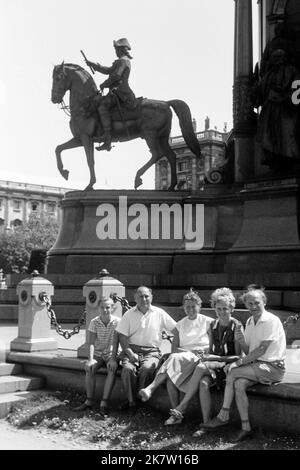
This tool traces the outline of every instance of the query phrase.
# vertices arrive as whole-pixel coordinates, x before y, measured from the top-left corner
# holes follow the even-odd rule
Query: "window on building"
[[[3,233],[4,231],[4,219],[0,218],[0,233]]]
[[[53,213],[55,212],[55,208],[56,206],[55,202],[50,202],[48,203],[47,204],[47,212],[49,213]]]
[[[13,210],[16,211],[20,211],[21,209],[21,200],[13,200]]]
[[[178,165],[178,171],[184,171],[188,169],[188,162],[186,161],[182,161],[184,162],[179,162]]]
[[[31,206],[32,211],[37,211],[39,206],[38,202],[33,202],[32,201]]]
[[[2,209],[3,205],[2,199],[0,199],[0,211]]]

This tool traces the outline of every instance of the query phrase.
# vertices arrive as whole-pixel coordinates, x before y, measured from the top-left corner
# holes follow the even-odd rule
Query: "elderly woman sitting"
[[[156,388],[164,382],[167,381],[167,388],[172,408],[170,411],[170,418],[164,423],[167,425],[181,423],[183,416],[173,411],[179,403],[180,396],[179,391],[182,390],[187,379],[189,379],[204,353],[208,350],[209,344],[208,330],[212,319],[200,313],[202,301],[198,294],[191,289],[183,298],[183,307],[187,317],[180,320],[173,331],[174,337],[172,344],[171,354],[158,371],[156,376],[153,382],[145,388],[140,390],[139,394],[143,402],[147,401],[151,396]]]

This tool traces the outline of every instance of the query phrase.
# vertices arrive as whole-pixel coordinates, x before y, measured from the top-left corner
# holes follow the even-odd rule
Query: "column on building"
[[[25,195],[22,202],[23,207],[22,214],[22,222],[25,223],[27,222],[28,218],[28,207],[27,198]]]
[[[258,0],[259,14],[259,49],[260,59],[267,42],[274,36],[271,25],[273,23],[267,20],[267,19],[272,17],[272,13],[274,2],[274,0]]]
[[[196,158],[195,156],[191,156],[191,179],[192,177],[191,184],[191,188],[192,190],[196,190],[197,188],[197,163]]]
[[[238,182],[243,182],[254,176],[254,134],[255,116],[251,102],[250,97],[251,80],[253,71],[253,55],[252,32],[252,0],[235,0],[235,27],[234,50],[234,74],[233,97],[233,112],[235,147],[235,180]]]
[[[10,217],[9,208],[10,198],[7,196],[3,197],[3,198],[5,202],[4,214],[5,226],[5,230],[8,227],[10,227]]]

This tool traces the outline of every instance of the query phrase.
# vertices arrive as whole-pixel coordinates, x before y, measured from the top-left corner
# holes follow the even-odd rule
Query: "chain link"
[[[131,307],[128,301],[125,297],[119,297],[116,293],[112,293],[111,292],[110,297],[113,301],[115,304],[117,301],[121,303],[122,308],[122,312],[123,314],[128,310],[131,308]]]
[[[48,295],[42,293],[40,296],[40,299],[45,302],[47,308],[47,312],[50,319],[51,325],[54,325],[57,333],[62,336],[66,339],[70,339],[74,334],[78,334],[82,325],[85,324],[86,320],[86,310],[82,313],[81,317],[78,322],[78,324],[74,326],[72,331],[63,330],[61,326],[58,322],[54,311],[51,307],[51,300]]]
[[[284,321],[283,322],[283,326],[286,330],[288,328],[289,324],[294,323],[296,323],[300,318],[300,314],[294,314],[296,315],[291,315]]]

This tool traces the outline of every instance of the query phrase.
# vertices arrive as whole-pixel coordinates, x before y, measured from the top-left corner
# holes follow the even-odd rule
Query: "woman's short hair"
[[[186,301],[193,301],[197,304],[201,306],[202,304],[202,300],[198,292],[194,291],[192,287],[191,287],[189,292],[183,296],[183,303]]]
[[[247,296],[247,295],[253,292],[259,292],[261,296],[261,297],[265,304],[267,303],[267,297],[265,293],[265,287],[261,285],[257,284],[251,284],[247,286],[244,292],[241,297],[241,299],[245,304],[245,300]]]
[[[228,302],[232,309],[234,309],[236,304],[235,298],[231,289],[226,287],[222,287],[215,290],[211,295],[210,300],[212,308],[215,308],[216,304],[220,301],[223,300]]]

